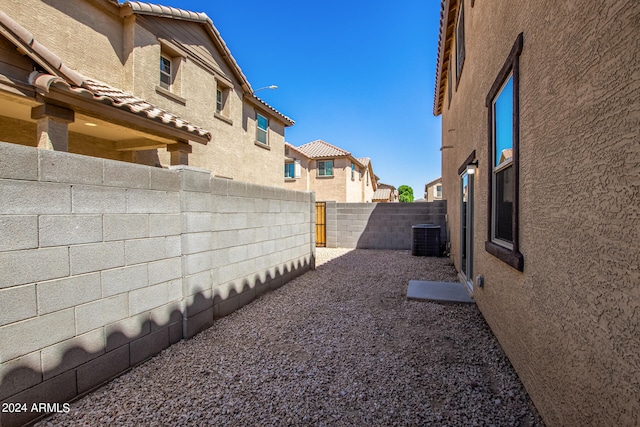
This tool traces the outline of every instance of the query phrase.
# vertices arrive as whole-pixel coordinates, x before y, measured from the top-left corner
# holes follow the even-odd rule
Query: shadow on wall
[[[127,325],[128,333],[121,328],[106,333],[106,346],[92,352],[78,345],[71,346],[60,355],[50,355],[59,361],[42,372],[27,366],[29,355],[17,359],[11,368],[11,362],[0,371],[2,381],[0,385],[0,402],[4,408],[11,404],[12,411],[0,411],[0,427],[22,426],[55,411],[65,411],[63,404],[88,393],[159,353],[164,349],[184,338],[190,338],[213,325],[215,320],[228,315],[269,291],[274,290],[315,267],[315,260],[312,253],[310,260],[296,261],[290,269],[283,265],[277,269],[274,277],[268,272],[264,281],[256,274],[252,280],[242,279],[242,292],[231,291],[226,299],[217,295],[211,298],[198,293],[182,312],[178,301],[173,303],[176,308],[162,314],[166,321],[159,323],[151,319],[149,312],[128,319],[136,324]],[[34,363],[40,363],[40,353],[32,353]],[[88,336],[101,330],[97,329],[84,335]],[[48,407],[41,407],[40,403],[48,403]],[[130,333],[131,329],[139,332]]]
[[[419,224],[431,224],[440,226],[440,241],[442,245],[447,242],[446,221],[446,200],[426,203],[397,203],[391,204],[379,203],[374,207],[365,223],[360,225],[361,232],[358,226],[359,219],[349,219],[349,214],[341,215],[338,207],[338,224],[344,221],[351,222],[353,229],[351,233],[358,234],[355,248],[365,249],[412,250],[412,226]]]

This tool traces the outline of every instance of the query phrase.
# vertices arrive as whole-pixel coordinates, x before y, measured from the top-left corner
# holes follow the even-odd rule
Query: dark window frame
[[[488,186],[487,209],[487,240],[484,245],[486,251],[519,271],[524,271],[524,258],[519,249],[519,191],[520,185],[519,180],[520,172],[519,151],[520,122],[519,89],[520,85],[519,76],[519,60],[523,47],[523,34],[519,33],[506,61],[497,76],[486,98],[486,106],[488,110],[488,157],[487,168]],[[509,76],[513,78],[513,157],[514,187],[512,217],[512,247],[508,248],[494,242],[493,231],[494,203],[494,161],[495,157],[494,148],[494,128],[493,101],[502,89]]]
[[[456,90],[458,88],[465,60],[466,54],[466,50],[464,32],[464,2],[465,1],[461,0],[458,12],[458,15],[455,30],[456,73]]]

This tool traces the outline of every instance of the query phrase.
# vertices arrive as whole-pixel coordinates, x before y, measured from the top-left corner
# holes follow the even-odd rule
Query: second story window
[[[462,1],[460,5],[457,24],[456,27],[456,38],[455,42],[456,52],[456,85],[460,84],[459,83],[461,74],[465,58],[465,50],[464,27],[464,2]]]
[[[165,89],[170,90],[173,82],[172,65],[172,60],[168,56],[162,55],[160,58],[160,86]]]
[[[267,118],[258,113],[257,112],[256,123],[257,123],[256,138],[257,141],[263,144],[268,145],[268,130],[269,122]]]
[[[318,172],[318,176],[333,176],[333,160],[328,160],[324,161],[318,161],[318,169],[317,167]]]
[[[223,111],[224,107],[224,102],[222,90],[218,89],[216,91],[216,111],[217,113],[221,113]]]
[[[355,165],[353,162],[351,165],[351,179],[354,180],[355,180]]]

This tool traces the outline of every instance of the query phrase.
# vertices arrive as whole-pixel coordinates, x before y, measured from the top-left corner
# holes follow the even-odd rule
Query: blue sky
[[[355,2],[347,0],[313,0],[305,2],[291,0],[227,2],[192,0],[159,0],[158,3],[208,14],[254,89],[275,84],[279,89],[260,91],[257,95],[281,112],[295,120],[295,125],[286,129],[286,140],[295,146],[321,139],[349,151],[356,157],[370,157],[376,174],[384,182],[398,187],[404,184],[412,186],[416,198],[423,198],[424,184],[440,176],[441,170],[440,142],[441,138],[441,121],[432,114],[440,5],[438,0],[408,0]]]

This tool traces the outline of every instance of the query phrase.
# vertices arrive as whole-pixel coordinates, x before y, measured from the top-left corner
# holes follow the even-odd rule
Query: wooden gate
[[[316,247],[326,247],[326,202],[316,202]]]

